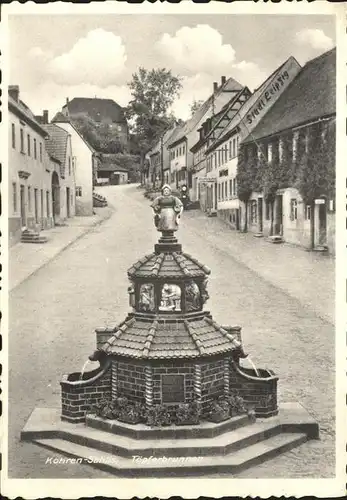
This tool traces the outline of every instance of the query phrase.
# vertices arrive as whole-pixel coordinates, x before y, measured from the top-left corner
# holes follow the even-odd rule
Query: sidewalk
[[[49,262],[71,244],[91,230],[94,227],[111,217],[114,212],[113,208],[108,206],[103,208],[94,208],[95,215],[88,217],[82,217],[76,216],[68,220],[67,226],[55,227],[40,233],[48,238],[47,243],[39,244],[23,243],[19,242],[9,249],[9,291],[14,289],[35,272]]]
[[[204,238],[220,250],[224,251],[268,282],[299,301],[303,305],[314,312],[319,317],[330,323],[335,325],[335,259],[329,256],[307,251],[305,249],[285,244],[271,244],[264,239],[254,237],[252,233],[240,233],[232,229],[224,222],[217,218],[209,218],[198,210],[184,212],[184,218],[189,220],[189,231],[193,231],[199,234],[204,234]],[[186,225],[182,224],[182,229]]]

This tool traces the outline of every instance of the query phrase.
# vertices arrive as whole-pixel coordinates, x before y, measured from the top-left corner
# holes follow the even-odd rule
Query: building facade
[[[171,186],[178,188],[183,185],[188,185],[190,199],[194,202],[198,200],[198,190],[197,183],[193,186],[194,162],[194,156],[191,149],[199,140],[200,136],[199,129],[205,121],[218,113],[230,100],[235,95],[244,87],[232,78],[228,79],[222,75],[220,85],[215,81],[213,85],[213,92],[210,96],[185,124],[177,129],[170,139],[168,146],[170,154]]]
[[[336,50],[334,49],[308,62],[269,112],[242,144],[246,161],[254,163],[258,170],[258,179],[247,203],[247,227],[250,231],[260,233],[265,236],[280,235],[286,242],[307,248],[327,248],[333,255],[335,251],[335,202],[333,178],[335,177],[335,130],[336,108]]]
[[[43,123],[43,127],[48,132],[49,137],[46,141],[46,148],[51,160],[54,170],[52,184],[53,216],[55,225],[63,222],[76,215],[76,203],[75,164],[72,149],[71,137],[69,133],[62,128],[54,124],[49,124],[47,116],[47,123]]]
[[[157,188],[164,184],[171,184],[170,175],[170,153],[168,149],[168,144],[177,127],[172,127],[163,133],[152,149],[147,153],[148,163],[148,167],[145,179],[145,183],[148,187]]]
[[[96,182],[97,174],[98,160],[97,155],[93,149],[83,138],[74,126],[63,114],[59,113],[54,117],[54,123],[64,130],[70,135],[73,153],[73,167],[75,175],[75,191],[76,215],[85,216],[89,216],[93,214],[93,187]]]
[[[63,143],[35,117],[26,104],[20,100],[19,86],[9,86],[8,100],[9,116],[9,190],[9,240],[11,245],[19,241],[24,230],[29,229],[37,232],[48,229],[61,222],[75,213],[73,199],[70,211],[67,210],[67,202],[64,198],[67,192],[73,194],[74,184],[73,175],[69,176],[66,163],[62,162],[62,157],[72,157],[70,141],[65,133]]]
[[[233,228],[238,229],[242,226],[242,222],[244,215],[238,195],[237,180],[237,171],[239,144],[248,136],[260,121],[269,111],[294,79],[300,70],[300,64],[291,56],[287,61],[274,71],[252,95],[246,86],[238,92],[219,113],[203,126],[200,144],[195,149],[195,155],[204,155],[205,161],[205,170],[198,170],[196,174],[196,182],[200,182],[200,193],[201,205],[204,210],[211,213],[216,213],[230,224]]]

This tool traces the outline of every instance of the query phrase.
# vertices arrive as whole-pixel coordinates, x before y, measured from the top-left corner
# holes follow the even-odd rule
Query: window
[[[310,220],[311,218],[311,206],[309,205],[305,205],[305,220]]]
[[[234,181],[234,194],[236,197],[237,193],[237,180],[235,176]]]
[[[40,158],[40,162],[42,162],[42,142],[40,142],[39,150]]]
[[[279,139],[278,146],[278,152],[279,158],[279,162],[282,163],[284,155],[283,146],[283,139]]]
[[[31,143],[30,136],[31,135],[27,134],[27,152],[29,157],[31,154]]]
[[[221,195],[221,184],[218,184],[218,198],[220,201]]]
[[[31,188],[32,187],[28,186],[28,209],[30,213],[32,209],[31,194]]]
[[[293,221],[297,220],[297,200],[295,199],[291,199],[290,202],[290,219]]]
[[[236,155],[236,139],[233,139],[233,146],[232,153],[233,159]]]
[[[230,139],[229,144],[229,159],[233,158],[232,157],[232,142]]]
[[[273,146],[270,142],[268,145],[268,162],[271,162],[272,160],[272,146]]]
[[[162,378],[162,403],[179,403],[185,401],[184,380],[184,375],[176,374],[164,375],[163,373]]]
[[[24,153],[24,132],[22,128],[20,130],[20,149],[21,153],[25,154]]]
[[[34,158],[37,159],[37,143],[35,137],[33,142],[34,144]]]
[[[224,197],[224,181],[221,185],[221,198],[223,201]]]
[[[183,147],[183,154],[185,154],[185,144]]]
[[[14,213],[17,212],[17,187],[16,183],[12,183],[12,187],[13,201],[13,211]]]
[[[269,202],[265,202],[265,220],[270,220],[270,204]]]
[[[68,160],[68,165],[69,177],[71,174],[71,157],[69,157]]]
[[[225,181],[224,185],[225,183],[225,189],[224,187],[225,191],[225,199],[227,199],[228,195],[227,191],[228,185],[227,181]]]
[[[78,186],[76,186],[76,191],[75,191],[76,193],[76,197],[81,197],[82,195],[82,187]]]
[[[292,146],[293,156],[293,160],[296,160],[297,158],[298,142],[299,134],[297,130],[295,133],[294,131],[293,138]]]
[[[12,148],[15,149],[16,145],[15,128],[15,124],[12,123],[11,134],[12,132]]]
[[[257,223],[257,201],[255,200],[251,200],[250,205],[250,222],[253,224]]]
[[[236,139],[236,156],[238,154],[239,142],[239,136],[237,136]]]
[[[229,198],[231,198],[233,194],[233,181],[231,178],[229,181]]]

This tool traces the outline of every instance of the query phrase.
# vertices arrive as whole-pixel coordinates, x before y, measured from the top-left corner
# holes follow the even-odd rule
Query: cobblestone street
[[[279,377],[279,402],[298,401],[320,422],[321,440],[307,443],[279,457],[239,474],[243,478],[288,478],[311,477],[330,478],[335,475],[335,367],[334,316],[334,261],[328,257],[311,254],[297,248],[273,245],[244,234],[234,232],[218,219],[208,218],[199,211],[188,211],[182,215],[182,225],[178,235],[184,250],[212,269],[209,284],[210,298],[206,306],[220,324],[242,325],[244,348],[256,367],[272,369]],[[53,454],[32,444],[19,442],[20,431],[34,407],[60,407],[60,381],[63,374],[81,370],[88,357],[95,349],[95,327],[113,326],[124,318],[128,310],[127,269],[144,254],[151,252],[158,235],[154,228],[148,201],[134,185],[105,187],[100,191],[116,209],[112,216],[91,230],[18,286],[10,293],[9,374],[10,413],[9,448],[9,476],[27,478],[106,478],[110,475],[86,465],[56,465],[44,463]],[[86,369],[95,368],[92,363]]]

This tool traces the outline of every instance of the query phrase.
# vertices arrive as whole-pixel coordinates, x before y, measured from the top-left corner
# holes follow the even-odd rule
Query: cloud
[[[43,109],[49,110],[49,119],[52,119],[57,112],[65,105],[67,96],[71,100],[75,97],[94,97],[112,99],[122,106],[126,106],[130,98],[130,91],[126,85],[114,85],[107,87],[99,87],[95,85],[86,84],[76,85],[63,85],[50,81],[46,81],[30,89],[26,87],[21,88],[21,97],[24,101],[35,114],[42,114]]]
[[[259,67],[256,63],[244,61],[239,62],[232,65],[232,76],[243,85],[248,87],[252,90],[258,87],[269,75]]]
[[[314,49],[325,51],[331,49],[334,45],[333,40],[325,34],[323,30],[319,29],[304,29],[296,34],[296,43],[304,45],[310,45]]]
[[[235,52],[233,48],[230,44],[223,44],[222,35],[216,30],[208,25],[198,25],[192,28],[185,26],[176,31],[174,37],[167,33],[163,34],[160,40],[156,43],[155,48],[158,54],[163,57],[168,65],[172,66],[183,74],[188,75],[201,72],[210,73],[217,69],[223,68],[226,64],[230,64],[235,58]]]
[[[47,61],[47,73],[55,83],[66,85],[88,84],[103,87],[107,87],[118,82],[120,77],[125,70],[125,65],[127,58],[125,49],[121,37],[102,29],[96,29],[88,32],[84,38],[80,38],[68,52],[47,60],[49,54],[36,47],[31,52],[31,57],[40,57]]]

